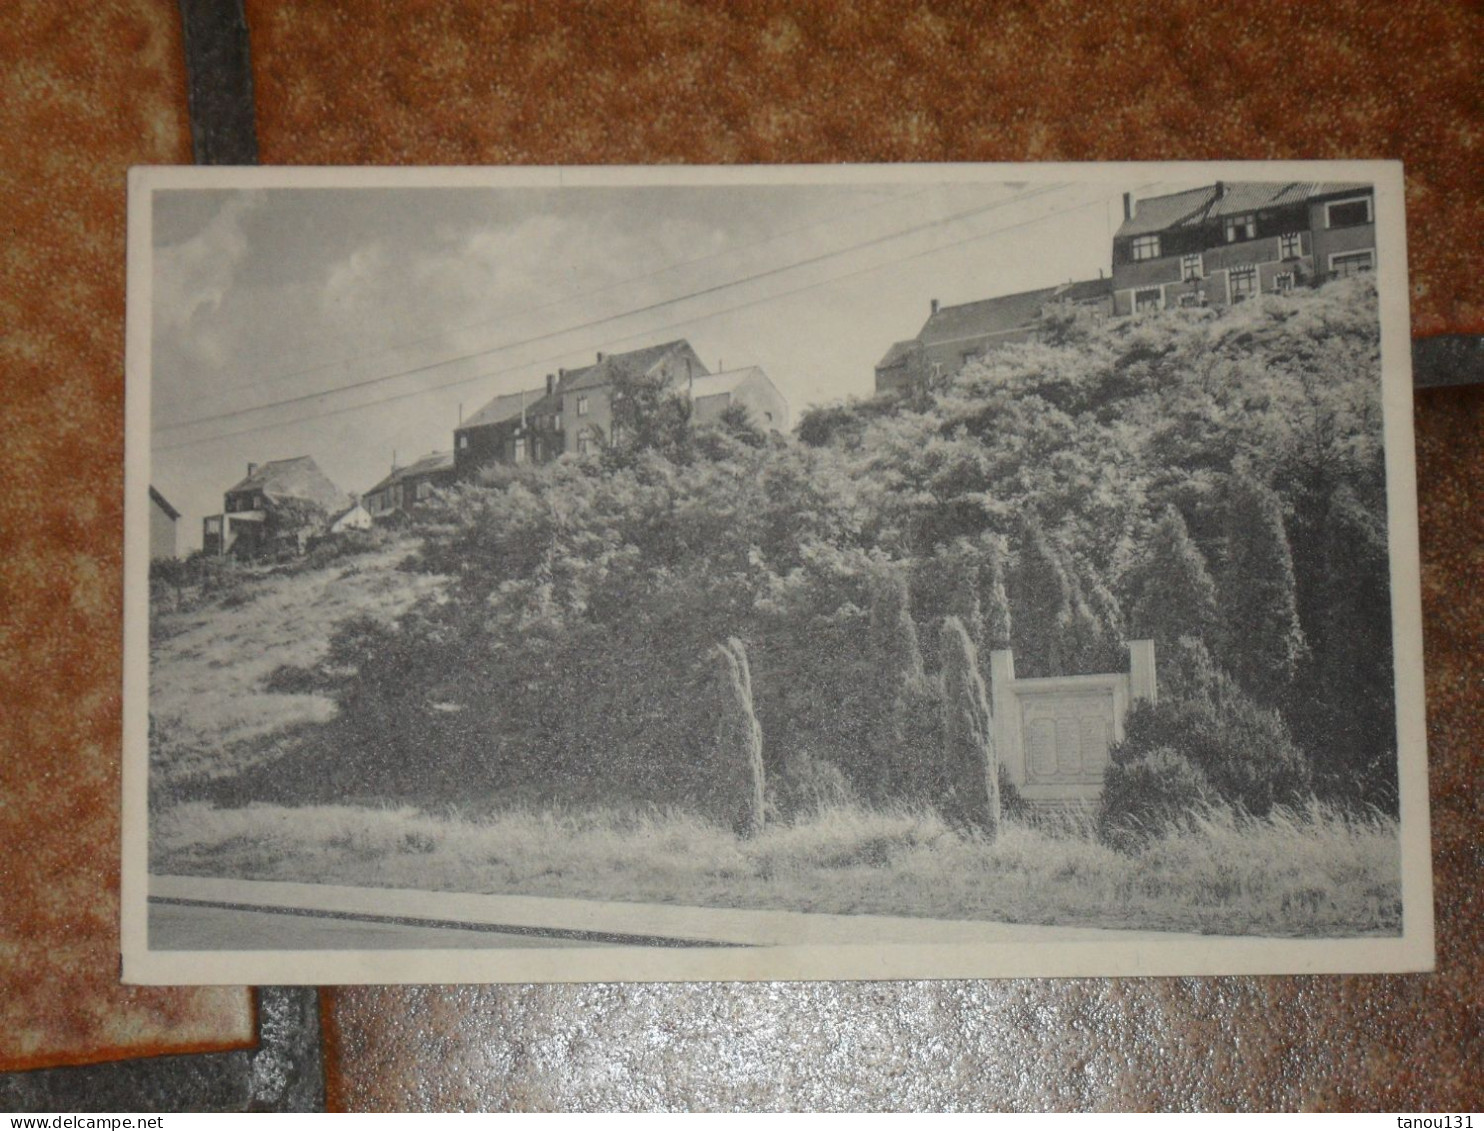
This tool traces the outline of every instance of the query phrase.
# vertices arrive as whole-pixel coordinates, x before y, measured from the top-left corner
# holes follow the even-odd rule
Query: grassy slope
[[[1400,933],[1401,909],[1395,822],[1387,818],[1353,819],[1322,809],[1276,815],[1242,827],[1229,816],[1214,814],[1132,856],[1114,851],[1074,829],[1060,836],[1011,822],[995,844],[954,832],[934,813],[837,807],[766,831],[749,842],[687,813],[607,809],[504,811],[482,820],[430,816],[410,809],[257,806],[225,811],[194,802],[175,809],[158,823],[151,870],[169,874],[229,875],[244,878],[844,913],[868,913],[1233,934],[1350,936]]]
[[[325,568],[297,573],[264,573],[251,578],[236,596],[178,612],[156,611],[152,624],[150,707],[155,729],[151,761],[152,787],[191,777],[215,777],[239,771],[269,748],[267,740],[294,727],[329,720],[336,708],[326,697],[310,694],[275,694],[263,691],[263,679],[281,665],[311,666],[324,655],[335,627],[355,614],[391,620],[406,611],[417,598],[440,585],[438,578],[398,571],[395,567],[414,548],[409,540],[363,554],[341,558]]]

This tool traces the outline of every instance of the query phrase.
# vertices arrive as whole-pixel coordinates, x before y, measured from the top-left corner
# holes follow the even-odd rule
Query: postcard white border
[[[129,173],[125,441],[124,750],[121,901],[124,982],[143,984],[286,984],[893,979],[1048,976],[1387,973],[1433,970],[1435,953],[1422,651],[1421,606],[1403,173],[1399,161],[1060,164],[443,168],[139,167]],[[174,189],[638,186],[991,182],[1073,182],[1084,184],[1216,180],[1366,181],[1374,184],[1399,757],[1403,915],[1402,936],[1371,939],[1212,938],[1205,941],[736,948],[615,948],[329,951],[150,951],[147,946],[148,774],[148,488],[150,472],[152,193]]]

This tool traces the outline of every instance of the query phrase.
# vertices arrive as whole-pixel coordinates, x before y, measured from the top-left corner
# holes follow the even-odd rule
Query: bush
[[[281,664],[263,679],[263,690],[271,694],[312,694],[326,689],[329,683],[326,678],[312,669],[292,664]]]
[[[1103,794],[1098,816],[1098,834],[1101,840],[1117,849],[1130,850],[1178,825],[1184,818],[1212,804],[1216,796],[1204,774],[1183,755],[1169,746],[1157,746],[1151,749],[1125,753],[1111,763],[1105,775]]]
[[[1126,788],[1111,786],[1123,768],[1164,748],[1184,758],[1208,782],[1213,799],[1242,809],[1256,816],[1264,816],[1277,804],[1300,804],[1311,796],[1309,766],[1276,711],[1258,705],[1227,677],[1220,676],[1212,697],[1135,703],[1125,719],[1125,738],[1111,748],[1109,769],[1105,778],[1104,808],[1118,821],[1120,799],[1129,797]]]

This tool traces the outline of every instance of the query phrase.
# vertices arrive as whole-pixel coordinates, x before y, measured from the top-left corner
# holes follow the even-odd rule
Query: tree
[[[948,613],[960,621],[977,648],[983,646],[985,627],[981,598],[981,572],[983,563],[977,550],[966,540],[960,540],[951,550],[952,573],[948,604]]]
[[[732,637],[717,649],[719,682],[717,734],[715,743],[717,808],[729,817],[733,830],[741,837],[752,837],[761,832],[764,824],[765,787],[763,757],[763,735],[753,708],[752,680],[745,647],[739,639]]]
[[[1311,625],[1313,661],[1302,674],[1304,695],[1296,695],[1290,709],[1296,731],[1313,754],[1319,787],[1326,795],[1348,801],[1359,801],[1395,811],[1397,800],[1396,730],[1387,533],[1384,519],[1365,506],[1354,491],[1344,484],[1332,495],[1319,538],[1322,567]]]
[[[1194,637],[1210,643],[1215,641],[1218,621],[1217,593],[1204,557],[1190,536],[1184,520],[1177,508],[1171,505],[1166,508],[1147,545],[1143,560],[1136,571],[1133,585],[1132,628],[1135,637],[1152,639],[1162,646],[1173,645],[1183,637]]]
[[[963,623],[951,615],[942,622],[940,648],[943,657],[942,726],[942,789],[939,806],[950,820],[976,829],[992,840],[999,834],[1000,822],[999,767],[993,740],[992,719],[985,685],[979,670],[976,649]]]
[[[872,761],[863,784],[877,799],[921,793],[928,788],[936,706],[932,687],[926,678],[907,584],[900,571],[894,570],[879,578],[874,589],[869,624],[869,661],[872,665],[873,692],[869,705]]]
[[[615,465],[626,465],[637,451],[656,450],[682,462],[687,461],[691,427],[691,403],[687,397],[674,390],[662,376],[621,373],[614,380],[611,394],[612,418],[610,454]]]
[[[767,437],[763,430],[757,426],[747,406],[739,401],[731,401],[718,417],[718,423],[723,432],[750,447],[757,448],[761,447],[767,442]]]
[[[1222,574],[1221,595],[1227,629],[1223,659],[1241,684],[1264,703],[1276,706],[1289,686],[1308,650],[1299,620],[1292,554],[1284,529],[1280,502],[1271,489],[1247,472],[1239,472],[1231,479],[1226,514],[1227,560]]]
[[[991,543],[985,563],[980,572],[983,616],[982,643],[987,650],[1001,650],[1011,648],[1013,626],[1005,583],[1004,556],[998,543]]]
[[[1015,609],[1013,641],[1019,667],[1025,674],[1048,676],[1066,674],[1068,656],[1064,635],[1071,618],[1071,584],[1059,556],[1052,547],[1038,521],[1033,517],[1022,523],[1017,560],[1011,579],[1011,595]]]

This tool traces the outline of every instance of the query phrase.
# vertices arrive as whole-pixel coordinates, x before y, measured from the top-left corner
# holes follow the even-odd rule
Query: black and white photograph
[[[1434,960],[1401,165],[1387,162],[1065,165],[451,169],[134,169],[130,187],[126,436],[124,978],[139,983],[481,982],[1427,971]]]

